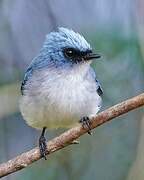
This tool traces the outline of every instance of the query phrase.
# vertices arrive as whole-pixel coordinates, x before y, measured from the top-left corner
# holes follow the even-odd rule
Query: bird
[[[90,123],[90,119],[97,114],[100,109],[102,105],[102,98],[103,90],[98,79],[94,70],[91,65],[94,60],[98,59],[102,56],[98,53],[94,53],[90,45],[83,36],[76,32],[71,29],[60,27],[56,31],[52,31],[47,35],[43,45],[38,54],[32,61],[28,67],[25,73],[21,86],[20,109],[22,115],[27,124],[32,127],[38,129],[42,131],[39,140],[39,148],[41,157],[46,158],[46,152],[47,150],[45,134],[46,129],[69,128],[80,122],[84,128],[86,125],[89,129],[88,133],[91,133]]]

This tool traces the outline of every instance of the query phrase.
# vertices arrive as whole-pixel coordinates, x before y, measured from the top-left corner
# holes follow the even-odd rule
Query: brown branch
[[[93,129],[109,121],[114,118],[126,113],[132,110],[144,105],[144,93],[137,96],[123,102],[111,107],[108,109],[100,113],[94,118],[92,120],[91,128]],[[7,162],[1,164],[0,167],[0,177],[3,177],[7,175],[15,172],[26,167],[36,161],[40,159],[40,157],[39,148],[37,147],[16,157],[12,159]],[[48,152],[47,153],[48,155],[71,144],[71,142],[78,138],[82,135],[86,133],[89,130],[87,129],[83,129],[81,125],[79,125],[69,130],[57,137],[53,139],[47,143]]]

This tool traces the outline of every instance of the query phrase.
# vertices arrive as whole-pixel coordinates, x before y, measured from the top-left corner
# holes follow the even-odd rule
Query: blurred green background
[[[20,85],[26,68],[34,56],[36,56],[40,49],[47,33],[53,30],[58,26],[62,26],[70,28],[83,34],[88,41],[92,44],[93,49],[102,54],[103,58],[93,64],[104,91],[102,110],[128,98],[139,94],[144,91],[144,4],[143,0],[83,0],[75,0],[71,1],[61,0],[58,1],[54,0],[0,0],[0,163],[1,163],[25,151],[29,150],[37,145],[40,132],[26,125],[20,114],[18,106],[18,101],[20,94]],[[23,170],[8,176],[2,179],[9,180],[26,180],[39,179],[44,180],[48,179],[53,180],[71,180],[75,179],[82,180],[92,179],[103,180],[144,180],[144,109],[140,108],[121,117],[94,130],[92,136],[85,135],[80,138],[80,145],[71,146],[57,152],[48,157],[47,161],[41,160],[33,164],[29,167]],[[51,139],[65,130],[51,131],[47,131],[47,138]]]

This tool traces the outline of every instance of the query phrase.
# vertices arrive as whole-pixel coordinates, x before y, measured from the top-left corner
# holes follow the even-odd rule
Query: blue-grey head
[[[35,70],[37,70],[49,67],[53,67],[65,69],[67,67],[73,68],[72,67],[77,65],[78,64],[88,64],[94,59],[100,58],[100,54],[94,54],[90,45],[80,34],[66,28],[62,28],[59,28],[57,32],[52,32],[47,35],[43,46],[39,54],[36,58],[34,58],[32,62],[28,68],[25,74],[21,89],[23,93],[23,90],[25,85],[28,80],[32,75]]]
[[[66,65],[72,65],[80,63],[83,63],[91,60],[94,59],[100,58],[100,55],[98,54],[94,54],[90,45],[84,38],[84,37],[79,34],[80,33],[75,33],[75,32],[69,29],[61,27],[62,28],[59,28],[57,32],[52,32],[47,35],[43,47],[41,51],[41,54],[46,57],[48,57],[44,60],[48,59],[54,63],[58,66]]]

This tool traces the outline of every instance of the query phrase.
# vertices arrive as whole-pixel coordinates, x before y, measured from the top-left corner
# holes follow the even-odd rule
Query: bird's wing
[[[96,75],[93,69],[94,68],[90,68],[90,72],[96,83],[96,90],[99,96],[102,96],[103,94],[103,90],[100,84],[100,83],[96,77]]]
[[[103,94],[103,90],[98,80],[95,78],[95,80],[97,84],[97,90],[96,90],[99,96],[102,96]]]
[[[25,86],[30,77],[31,77],[33,69],[31,65],[30,67],[28,67],[27,71],[25,73],[24,78],[21,85],[21,94],[24,95],[24,92]]]
[[[51,63],[50,59],[49,61],[47,56],[45,57],[41,54],[38,55],[38,56],[33,59],[30,65],[26,71],[24,77],[24,78],[21,85],[21,93],[23,96],[24,92],[25,86],[27,82],[30,78],[32,75],[33,71],[35,71],[39,69],[41,69],[46,67]]]

